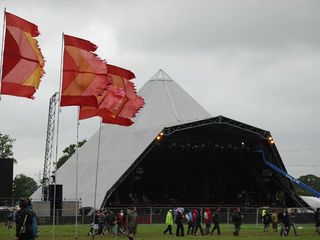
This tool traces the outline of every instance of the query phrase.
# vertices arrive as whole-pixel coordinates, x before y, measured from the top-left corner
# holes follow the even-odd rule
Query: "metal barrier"
[[[138,219],[138,224],[164,224],[165,222],[166,215],[169,209],[175,209],[175,207],[159,207],[155,206],[153,207],[137,207]],[[282,208],[247,208],[249,207],[241,208],[240,206],[240,211],[243,218],[243,224],[254,224],[258,225],[262,222],[261,215],[262,209],[267,209],[271,212],[274,210],[278,210]],[[314,223],[314,212],[310,209],[302,208],[294,208],[298,210],[297,211],[295,221],[296,223],[301,224]],[[231,223],[231,217],[233,210],[239,207],[220,207],[220,223],[225,224]],[[89,224],[92,222],[93,216],[88,214],[88,209],[80,209],[79,214],[77,218],[79,224]],[[58,224],[75,224],[75,216],[69,216],[56,216],[55,223]],[[50,225],[53,221],[52,216],[38,216],[38,220],[39,224]],[[0,221],[2,222],[6,221],[6,218],[9,212],[8,208],[0,211]],[[105,210],[111,210],[116,213],[122,210],[126,211],[126,208],[116,207],[110,207]],[[196,207],[190,206],[185,208],[185,210],[189,209],[192,210],[195,208],[199,208],[202,213],[206,207]],[[218,207],[208,207],[214,210]],[[68,210],[64,208],[62,212]],[[42,211],[39,208],[38,211]]]

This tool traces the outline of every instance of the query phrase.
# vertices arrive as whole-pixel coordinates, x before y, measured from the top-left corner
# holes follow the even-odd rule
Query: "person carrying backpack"
[[[31,201],[31,200],[27,198],[24,198],[20,199],[19,204],[20,209],[17,213],[16,218],[16,234],[17,240],[33,240],[38,237],[37,224],[37,218],[35,213],[32,208]]]

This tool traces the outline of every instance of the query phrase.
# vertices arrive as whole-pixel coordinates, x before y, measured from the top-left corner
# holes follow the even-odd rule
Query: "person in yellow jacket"
[[[167,232],[171,233],[169,234],[172,235],[172,231],[173,219],[173,212],[171,209],[167,212],[166,219],[166,223],[167,227],[164,231],[163,233],[166,234]]]
[[[263,224],[264,222],[264,221],[266,214],[266,209],[262,209],[261,214],[261,220]]]

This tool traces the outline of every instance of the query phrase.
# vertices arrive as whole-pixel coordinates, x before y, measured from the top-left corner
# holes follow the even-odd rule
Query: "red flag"
[[[98,106],[97,98],[106,88],[110,82],[108,78],[106,63],[100,59],[97,55],[93,53],[97,48],[97,46],[86,40],[78,38],[72,36],[64,35],[64,52],[63,75],[61,102],[61,106],[69,106],[73,105],[86,106]]]
[[[37,41],[34,37],[39,35],[38,27],[34,24],[5,11],[6,25],[6,29],[4,49],[3,60],[3,66],[1,90],[2,94],[10,95],[29,98],[34,98],[33,95],[38,88],[40,83],[40,79],[44,73],[43,66],[44,68],[44,60]]]
[[[80,112],[79,119],[83,119],[88,118],[95,116],[99,116],[103,118],[103,123],[109,123],[127,126],[133,124],[130,118],[133,118],[138,111],[143,105],[144,101],[141,97],[136,95],[136,92],[133,83],[129,80],[135,78],[134,74],[130,71],[119,67],[108,64],[108,69],[109,77],[112,82],[112,85],[108,87],[102,96],[98,99],[99,105],[97,108],[81,107]]]

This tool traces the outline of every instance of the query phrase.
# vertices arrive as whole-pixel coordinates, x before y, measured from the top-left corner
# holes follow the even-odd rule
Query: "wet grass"
[[[185,235],[182,239],[195,239],[199,240],[214,239],[218,239],[225,240],[238,238],[243,240],[250,239],[269,240],[278,239],[282,239],[284,238],[279,236],[279,232],[274,232],[270,229],[269,232],[263,232],[262,226],[251,225],[247,224],[242,225],[239,238],[232,235],[233,229],[232,225],[222,224],[221,229],[222,234],[219,237],[217,234],[205,236],[196,235],[196,236]],[[58,225],[54,227],[54,235],[52,226],[44,225],[39,225],[40,235],[40,240],[69,240],[76,239],[76,225]],[[154,224],[150,225],[138,225],[138,233],[135,238],[137,240],[168,240],[180,238],[173,235],[163,234],[163,230],[167,227],[163,224]],[[314,225],[299,225],[299,236],[294,236],[292,231],[285,239],[289,240],[293,239],[297,240],[320,239],[320,236],[315,231]],[[0,231],[0,240],[11,240],[15,239],[15,229],[9,230],[1,222]],[[77,229],[78,233],[77,240],[93,239],[93,236],[88,236],[87,234],[89,230],[89,225],[78,225]],[[101,237],[95,237],[94,239],[128,239],[125,237],[118,237],[106,235]],[[175,232],[175,225],[173,229]]]

